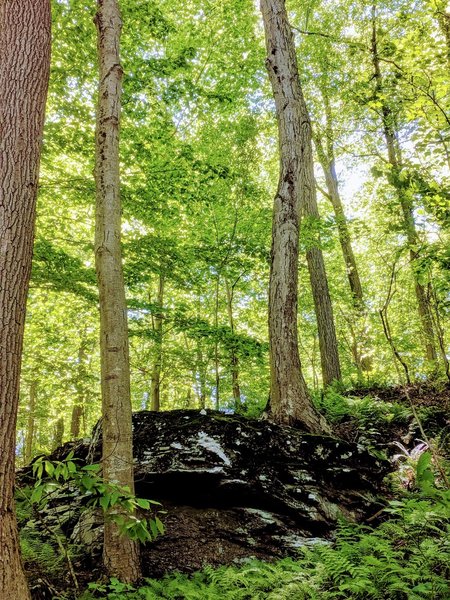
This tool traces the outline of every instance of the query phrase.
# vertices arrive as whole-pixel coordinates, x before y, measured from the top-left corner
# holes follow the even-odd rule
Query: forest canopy
[[[221,1],[153,2],[121,2],[123,29],[121,48],[124,73],[120,155],[123,211],[122,233],[130,335],[132,397],[134,409],[151,407],[157,387],[161,409],[202,406],[257,411],[265,407],[269,393],[267,310],[272,206],[278,172],[277,133],[273,99],[265,68],[264,35],[257,5],[239,0]],[[305,255],[317,243],[323,252],[332,303],[344,386],[400,383],[448,374],[448,349],[449,265],[448,32],[444,8],[439,2],[293,2],[288,3],[302,87],[312,124],[319,214],[302,219],[300,234],[298,331],[303,372],[310,389],[319,389],[322,381],[317,322]],[[25,336],[19,428],[20,455],[24,447],[31,402],[35,402],[32,451],[51,449],[57,420],[64,419],[64,440],[80,433],[87,435],[100,410],[97,297],[93,256],[94,196],[93,168],[96,84],[95,2],[53,2],[53,54],[42,160],[35,248]],[[425,323],[418,310],[417,285],[425,307]],[[72,412],[83,416],[79,423],[72,423]]]

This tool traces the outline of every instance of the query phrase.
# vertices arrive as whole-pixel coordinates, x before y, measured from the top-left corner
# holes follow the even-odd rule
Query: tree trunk
[[[40,154],[49,72],[51,35],[50,1],[46,0],[0,0],[0,382],[0,599],[5,600],[26,600],[30,598],[21,562],[13,493],[15,473],[15,442],[21,360],[26,302],[31,267]]]
[[[54,432],[53,441],[52,446],[53,450],[60,447],[63,443],[64,437],[64,418],[62,417],[57,420],[57,421],[55,425]]]
[[[84,413],[85,401],[85,387],[86,371],[85,367],[86,351],[86,340],[82,338],[78,353],[77,378],[76,384],[77,398],[72,408],[71,423],[70,433],[72,441],[78,439],[80,435],[81,421]]]
[[[234,403],[234,408],[237,412],[241,406],[241,394],[239,378],[239,358],[236,352],[234,340],[233,339],[230,351],[230,357],[232,381],[232,388]],[[233,303],[234,287],[230,285],[226,278],[227,307],[230,327],[233,338],[235,334],[235,328],[233,310]]]
[[[419,316],[422,328],[425,344],[425,357],[428,361],[436,363],[437,359],[434,336],[432,316],[426,289],[419,280],[413,265],[419,256],[418,250],[419,240],[414,219],[412,203],[405,190],[405,184],[401,178],[402,165],[395,128],[394,117],[384,95],[383,77],[381,72],[378,45],[376,18],[376,1],[372,6],[372,34],[371,49],[375,83],[375,94],[381,103],[381,110],[383,130],[391,170],[389,181],[396,191],[402,214],[404,232],[407,238],[413,274]]]
[[[300,206],[300,189],[304,158],[302,154],[304,150],[304,102],[298,72],[295,48],[292,32],[288,22],[284,0],[261,0],[261,8],[265,29],[267,56],[266,63],[275,100],[279,133],[280,171],[278,189],[274,200],[269,295],[269,333],[271,378],[270,397],[270,410],[275,422],[287,424],[299,422],[309,431],[318,432],[327,429],[325,421],[314,409],[301,371],[297,337],[298,267]]]
[[[155,347],[155,355],[151,379],[151,410],[156,411],[160,411],[160,398],[161,380],[162,360],[163,338],[163,317],[162,308],[164,300],[164,286],[165,280],[163,274],[159,274],[158,283],[157,303],[160,311],[155,315],[154,319]]]
[[[215,333],[214,356],[215,382],[215,409],[218,410],[220,409],[220,376],[219,353],[218,327],[219,311],[219,302],[220,280],[220,272],[218,272],[216,277],[215,298],[215,313],[214,317]]]
[[[314,236],[314,242],[310,243],[306,253],[308,267],[317,322],[321,362],[322,378],[324,387],[342,379],[335,325],[331,300],[323,255],[320,245],[320,233]],[[321,222],[317,203],[312,146],[312,131],[310,119],[304,97],[300,96],[300,117],[302,125],[300,129],[300,182],[302,209],[302,215],[311,220],[311,224]]]
[[[333,118],[329,98],[324,91],[322,95],[324,102],[326,118],[325,139],[325,144],[319,135],[315,134],[314,139],[318,157],[324,173],[329,199],[332,205],[336,220],[339,238],[354,306],[357,311],[364,310],[364,300],[362,286],[351,242],[351,238],[345,213],[339,191],[339,185],[335,167],[334,136]]]
[[[122,72],[119,53],[120,35],[122,24],[117,0],[98,0],[98,11],[95,19],[98,31],[99,87],[96,138],[96,222],[95,253],[100,305],[100,335],[103,430],[103,477],[108,482],[114,482],[133,491],[134,487],[129,358],[127,314],[121,252],[121,212],[119,166],[119,133]],[[105,519],[103,561],[108,574],[126,582],[136,582],[140,576],[138,544],[120,534],[116,525]]]
[[[35,433],[35,428],[36,416],[35,416],[37,392],[37,381],[33,380],[30,384],[29,395],[29,402],[27,422],[25,447],[24,460],[25,465],[29,464],[32,458],[33,454],[33,449]]]
[[[326,387],[334,382],[342,379],[338,349],[337,339],[333,315],[331,299],[329,292],[328,283],[322,251],[319,245],[308,248],[306,255],[312,291],[317,322],[323,386]],[[304,214],[318,220],[320,219],[314,191],[314,199],[305,210]],[[311,190],[308,191],[312,194]]]

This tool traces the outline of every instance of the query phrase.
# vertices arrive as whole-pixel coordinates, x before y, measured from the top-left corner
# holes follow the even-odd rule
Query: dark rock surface
[[[330,437],[310,435],[293,428],[277,426],[267,421],[257,421],[210,411],[177,411],[163,413],[141,412],[133,416],[136,490],[137,495],[162,502],[167,513],[164,517],[166,534],[142,549],[143,570],[145,575],[158,576],[172,570],[191,571],[201,568],[205,564],[228,564],[252,557],[268,559],[294,554],[298,546],[329,538],[340,515],[359,521],[378,511],[377,498],[389,465],[373,457],[363,447]],[[83,498],[74,494],[70,501],[65,497],[49,508],[48,519],[55,518],[54,511],[61,515],[61,506],[70,506],[70,515],[66,520],[66,534],[95,555],[101,548],[101,515],[90,509],[82,511]],[[101,440],[98,431],[91,442],[81,441],[63,446],[52,455],[52,459],[61,459],[72,449],[81,460],[99,461]]]

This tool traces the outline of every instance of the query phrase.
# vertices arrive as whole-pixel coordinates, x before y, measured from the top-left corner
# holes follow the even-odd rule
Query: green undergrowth
[[[319,544],[312,548],[304,548],[296,559],[287,559],[272,563],[251,561],[241,566],[216,568],[207,567],[191,576],[173,574],[160,580],[147,579],[142,587],[135,589],[112,579],[109,585],[91,584],[90,589],[83,594],[82,600],[104,599],[111,600],[298,600],[326,600],[336,598],[345,598],[355,600],[448,600],[450,593],[450,491],[428,489],[426,493],[405,495],[402,499],[390,503],[385,512],[385,520],[376,528],[345,523],[340,524],[334,544]]]

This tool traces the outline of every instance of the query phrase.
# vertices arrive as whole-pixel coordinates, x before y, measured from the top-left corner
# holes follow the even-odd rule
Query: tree
[[[99,83],[96,140],[96,159],[95,174],[97,195],[96,218],[95,254],[100,306],[100,332],[103,454],[102,459],[104,481],[117,483],[130,491],[134,490],[132,438],[132,412],[130,390],[130,377],[127,314],[121,250],[121,214],[119,160],[119,133],[122,77],[123,73],[120,61],[119,48],[122,23],[117,0],[98,0],[98,10],[95,20],[98,32]],[[104,565],[109,575],[114,576],[125,582],[136,582],[140,576],[138,545],[127,537],[120,535],[117,525],[106,518],[104,526],[104,546],[103,555]]]
[[[50,1],[37,2],[30,0],[1,0],[0,5],[0,264],[0,453],[1,458],[0,481],[0,597],[4,600],[25,600],[30,597],[21,563],[13,494],[15,471],[14,467],[16,422],[19,394],[19,385],[26,302],[31,267],[40,154],[50,65],[51,24]]]
[[[293,35],[289,25],[284,0],[260,0],[265,31],[267,55],[266,63],[275,100],[279,135],[280,163],[279,183],[274,202],[272,234],[271,263],[269,290],[269,332],[271,379],[270,394],[270,409],[274,419],[280,423],[300,422],[307,430],[317,432],[326,429],[325,423],[312,405],[302,373],[298,347],[297,317],[299,232],[301,201],[302,170],[310,169],[302,163],[312,156],[311,148],[305,146],[304,128],[310,129],[304,119],[304,101],[300,84]],[[314,180],[308,182],[314,189]]]
[[[419,256],[419,249],[420,243],[415,224],[412,199],[408,189],[409,185],[408,178],[404,176],[400,145],[396,129],[395,115],[387,99],[380,64],[380,58],[378,44],[377,26],[376,1],[372,5],[372,24],[371,53],[374,72],[375,89],[374,93],[375,99],[379,102],[383,134],[386,146],[390,168],[389,181],[396,191],[401,211],[403,228],[407,241],[413,273],[418,312],[421,322],[425,345],[425,358],[432,363],[437,361],[437,357],[434,335],[433,322],[427,286],[423,284],[416,269],[416,263]]]

